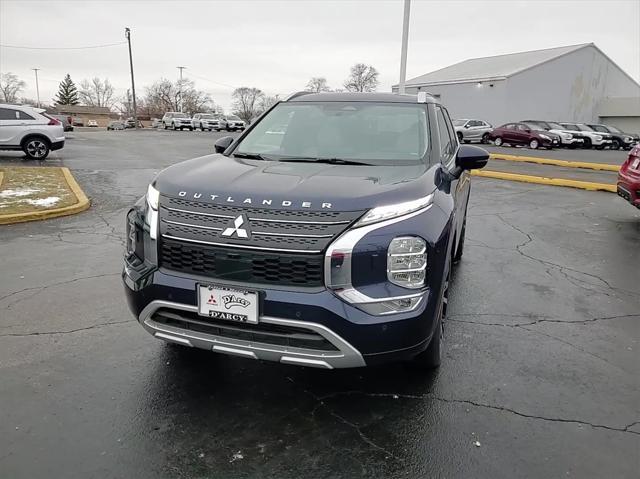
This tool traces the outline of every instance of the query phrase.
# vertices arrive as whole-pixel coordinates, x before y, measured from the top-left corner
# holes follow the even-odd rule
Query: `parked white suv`
[[[586,125],[581,123],[566,123],[560,123],[566,130],[578,132],[586,139],[585,147],[589,148],[593,147],[597,149],[604,149],[605,146],[610,146],[613,144],[612,139],[612,135],[595,131]]]
[[[214,130],[219,131],[222,129],[222,126],[219,118],[209,113],[198,113],[193,115],[192,120],[192,125],[193,129],[199,129],[203,131],[206,130],[210,131]]]
[[[44,109],[18,105],[0,104],[0,150],[23,150],[28,158],[42,160],[46,158],[51,151],[63,148],[65,140],[62,122],[44,113]]]
[[[472,141],[478,141],[482,143],[488,143],[489,132],[493,129],[492,125],[482,120],[472,119],[457,119],[453,121],[453,125],[460,143],[468,143]]]
[[[229,131],[244,130],[245,128],[245,122],[235,115],[230,115],[226,117],[226,130]]]
[[[178,129],[183,130],[187,127],[191,132],[193,129],[191,122],[191,118],[186,114],[181,112],[166,112],[162,119],[162,123],[165,130],[169,128],[176,130]]]

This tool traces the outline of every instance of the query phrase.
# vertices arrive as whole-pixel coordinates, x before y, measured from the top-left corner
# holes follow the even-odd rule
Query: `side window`
[[[455,151],[458,145],[458,141],[457,137],[452,121],[448,112],[445,108],[443,108],[444,116],[445,114],[446,124],[448,129],[449,135],[453,142],[452,145],[452,154],[456,152]]]
[[[474,127],[481,126],[482,124],[483,123],[477,120],[472,120],[469,122],[469,126]]]
[[[18,118],[17,113],[19,113],[15,110],[4,108],[0,108],[0,120],[15,120]]]
[[[34,120],[34,118],[30,115],[22,111],[18,110],[17,109],[16,114],[17,118],[21,120]]]
[[[436,105],[436,114],[438,131],[440,146],[440,158],[443,163],[448,163],[452,155],[455,148],[455,135],[451,135],[443,109]]]
[[[508,125],[504,125],[502,128],[511,130],[515,129],[515,125],[513,124],[506,124]]]
[[[526,125],[522,124],[518,124],[517,127],[518,130],[521,131],[525,132],[529,129],[528,128]]]

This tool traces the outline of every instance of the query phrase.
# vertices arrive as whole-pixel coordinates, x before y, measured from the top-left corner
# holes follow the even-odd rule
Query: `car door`
[[[15,146],[19,146],[21,140],[26,132],[39,124],[38,120],[29,114],[20,110],[6,107],[0,107],[0,145]]]
[[[516,141],[516,137],[515,126],[514,124],[507,124],[500,127],[503,142],[510,143],[512,143]]]
[[[465,139],[474,140],[478,140],[481,136],[481,132],[480,128],[481,122],[477,120],[469,120],[466,125],[467,129],[467,134],[465,135]]]
[[[458,146],[457,138],[448,113],[444,107],[436,105],[436,117],[440,148],[440,161],[449,170],[453,169]],[[456,238],[460,238],[463,221],[458,220],[463,217],[462,205],[466,205],[466,197],[468,196],[469,182],[469,177],[468,172],[464,171],[460,177],[451,181],[451,187],[450,191],[454,201],[454,222],[452,225],[456,233]],[[456,243],[451,248],[457,248]]]

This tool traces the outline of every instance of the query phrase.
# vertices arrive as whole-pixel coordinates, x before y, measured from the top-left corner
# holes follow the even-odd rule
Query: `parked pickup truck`
[[[160,341],[248,358],[329,369],[366,366],[388,361],[406,360],[421,369],[439,367],[443,353],[443,327],[447,311],[452,266],[462,258],[471,178],[469,170],[485,166],[489,154],[477,146],[459,145],[448,112],[437,100],[423,92],[415,96],[386,93],[299,93],[279,102],[238,138],[224,137],[216,141],[214,154],[172,165],[158,174],[126,217],[126,250],[122,275],[129,307],[143,328]]]

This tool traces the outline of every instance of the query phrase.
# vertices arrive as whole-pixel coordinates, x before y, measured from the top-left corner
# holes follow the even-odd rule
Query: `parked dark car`
[[[560,146],[561,140],[559,136],[550,132],[540,129],[538,125],[519,122],[505,124],[492,130],[489,134],[489,138],[496,146],[500,146],[505,143],[513,146],[518,145],[526,145],[533,150],[542,147],[549,149]]]
[[[438,367],[444,352],[442,339],[452,269],[463,253],[471,176],[469,170],[485,166],[489,154],[479,147],[459,144],[447,110],[425,91],[416,96],[385,93],[300,93],[277,103],[237,138],[223,137],[215,143],[215,154],[172,165],[158,174],[149,186],[147,192],[128,213],[123,278],[129,307],[140,324],[155,338],[178,345],[254,359],[328,369],[366,366],[388,361],[409,360],[422,369]]]
[[[72,117],[68,116],[69,115],[54,114],[50,114],[50,116],[60,121],[63,126],[63,128],[64,132],[73,131],[74,131],[74,128],[72,122]]]
[[[617,150],[621,148],[629,151],[636,143],[640,142],[640,135],[636,134],[627,133],[614,126],[602,124],[588,124],[588,126],[597,132],[609,134],[612,136],[612,142],[611,149]]]
[[[630,152],[627,159],[622,165],[619,171],[617,183],[617,193],[631,204],[640,209],[640,145],[636,145]]]

